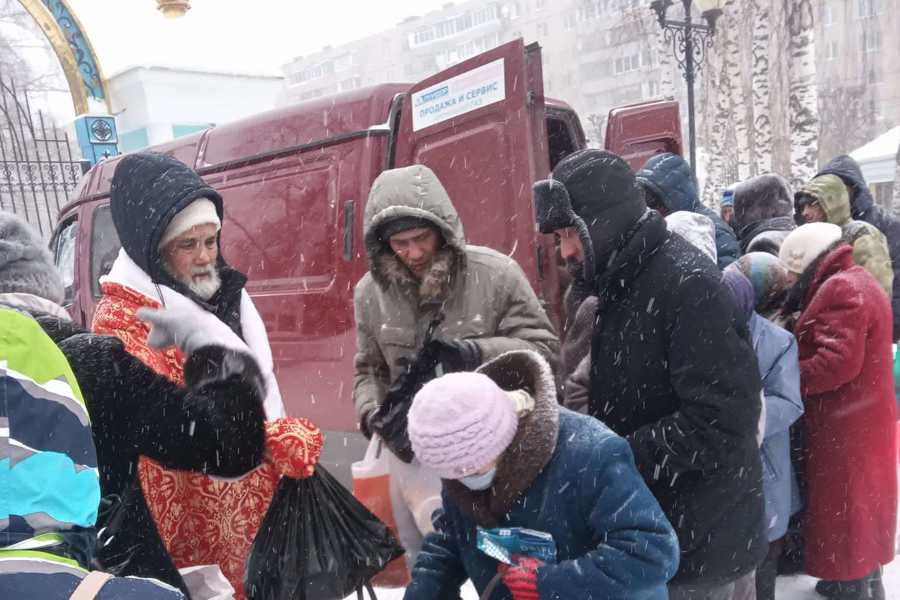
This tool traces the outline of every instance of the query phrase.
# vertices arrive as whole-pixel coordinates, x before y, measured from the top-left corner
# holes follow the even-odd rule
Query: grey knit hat
[[[58,304],[63,302],[64,288],[61,278],[54,264],[50,253],[43,241],[30,225],[11,213],[0,211],[0,293],[28,293]]]

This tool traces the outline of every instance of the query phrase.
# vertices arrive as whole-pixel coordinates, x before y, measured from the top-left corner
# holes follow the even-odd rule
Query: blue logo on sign
[[[420,105],[427,102],[430,102],[447,95],[449,92],[448,86],[444,86],[422,95],[418,98],[417,105]]]

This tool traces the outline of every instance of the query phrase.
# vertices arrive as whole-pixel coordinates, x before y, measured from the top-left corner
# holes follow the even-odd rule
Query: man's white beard
[[[205,269],[195,269],[191,275],[197,275],[206,274],[209,276],[199,281],[194,280],[192,276],[181,280],[181,282],[189,288],[196,296],[205,301],[213,297],[221,286],[221,282],[217,268],[213,265]]]

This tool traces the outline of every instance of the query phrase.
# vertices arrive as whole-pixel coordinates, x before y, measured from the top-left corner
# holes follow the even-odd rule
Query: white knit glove
[[[217,346],[245,353],[252,354],[247,345],[229,327],[213,314],[201,308],[189,300],[159,310],[144,308],[138,310],[137,316],[151,325],[151,330],[148,340],[149,345],[156,349],[164,349],[176,345],[188,356],[200,348],[207,346]]]

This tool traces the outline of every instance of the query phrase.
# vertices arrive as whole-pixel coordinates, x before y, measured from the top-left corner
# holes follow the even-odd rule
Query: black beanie
[[[612,254],[624,241],[625,236],[648,209],[637,186],[634,174],[627,162],[619,156],[607,151],[594,149],[585,149],[571,154],[558,164],[553,172],[553,178],[564,184],[570,197],[573,210],[587,225],[593,245],[597,272],[602,273]]]
[[[399,217],[385,221],[378,229],[378,236],[381,241],[387,243],[391,236],[411,229],[422,228],[430,228],[439,232],[438,228],[432,221],[420,217],[406,216],[404,217]]]

